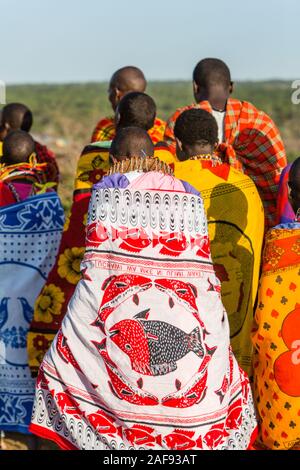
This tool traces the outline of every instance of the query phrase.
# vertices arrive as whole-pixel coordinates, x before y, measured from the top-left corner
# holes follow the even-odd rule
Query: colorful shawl
[[[256,326],[252,338],[255,350],[254,360],[255,396],[261,422],[260,433],[260,440],[268,448],[285,450],[300,444],[300,340],[300,227],[300,223],[292,223],[277,226],[268,233],[264,252],[263,269],[259,292],[258,305],[255,315]]]
[[[0,209],[0,430],[12,431],[26,433],[30,422],[34,395],[35,381],[31,378],[28,362],[26,346],[26,338],[33,311],[33,305],[54,263],[60,240],[64,217],[64,213],[58,197],[54,192],[32,197],[23,202]],[[39,348],[39,338],[36,338],[36,347]]]
[[[284,146],[278,130],[269,116],[249,103],[230,98],[227,102],[225,121],[225,142],[218,147],[221,152],[225,151],[226,157],[225,161],[235,168],[243,170],[253,180],[257,187],[263,202],[265,211],[265,222],[267,228],[273,227],[276,222],[276,210],[278,186],[281,171],[287,164],[286,156]],[[184,110],[196,107],[212,112],[211,104],[207,101],[182,108],[177,110],[169,120],[166,129],[164,138],[169,145],[174,154],[175,152],[174,126],[177,118]]]
[[[47,190],[47,185],[44,171],[47,164],[38,164],[34,154],[30,159],[30,163],[23,163],[7,166],[0,164],[0,207],[15,203],[27,198],[28,197],[23,198],[25,193],[29,197]]]
[[[290,164],[282,171],[279,184],[278,196],[277,201],[277,224],[283,224],[293,222],[295,218],[295,214],[293,209],[288,199],[288,184],[289,172],[292,164]]]
[[[56,262],[38,299],[35,306],[33,319],[28,336],[28,349],[29,363],[32,374],[36,376],[43,357],[47,351],[55,335],[59,329],[69,302],[75,290],[76,285],[80,278],[80,263],[83,257],[85,249],[85,233],[89,201],[93,184],[99,182],[109,169],[109,150],[110,142],[102,142],[98,144],[88,145],[83,151],[78,162],[73,201],[70,214],[65,225],[58,256]],[[36,337],[44,337],[43,347],[36,348]],[[52,300],[49,305],[44,299],[49,297],[49,290],[54,294],[50,296]],[[55,292],[59,297],[60,301],[55,301]]]
[[[175,176],[188,182],[201,192],[207,214],[212,257],[216,273],[222,283],[222,300],[229,317],[231,344],[235,355],[240,365],[247,373],[251,374],[252,348],[250,334],[253,318],[253,309],[257,293],[264,226],[263,206],[254,184],[249,177],[231,167],[227,164],[215,165],[209,160],[187,160],[189,161],[175,163],[174,168]]]
[[[93,132],[92,137],[92,142],[106,141],[113,140],[115,136],[116,132],[115,127],[115,121],[113,117],[107,117],[100,120],[97,125]],[[163,140],[165,130],[166,122],[156,117],[154,125],[148,132],[154,144]]]
[[[70,300],[74,292],[76,285],[80,278],[80,265],[85,249],[85,233],[88,208],[92,186],[99,181],[109,168],[108,151],[106,143],[102,146],[88,145],[83,151],[78,162],[73,201],[70,214],[66,221],[56,261],[36,302],[33,316],[28,335],[28,352],[29,364],[32,374],[36,376],[42,360],[60,326]],[[37,348],[37,338],[41,339]]]
[[[40,164],[45,164],[43,167],[43,172],[47,183],[55,183],[54,187],[57,188],[59,180],[59,171],[55,156],[53,152],[52,152],[45,146],[36,141],[35,142],[35,149],[37,162]],[[0,142],[0,162],[2,155],[2,142]]]
[[[256,432],[256,420],[248,378],[238,365],[230,349],[228,322],[219,294],[220,286],[214,272],[210,256],[206,219],[201,198],[184,192],[182,183],[167,175],[150,173],[140,175],[114,175],[116,179],[126,176],[131,182],[126,189],[94,187],[90,204],[85,256],[81,266],[82,278],[77,286],[61,328],[44,359],[38,375],[35,404],[30,430],[38,435],[55,441],[64,449],[247,449]],[[156,189],[155,180],[161,189]]]

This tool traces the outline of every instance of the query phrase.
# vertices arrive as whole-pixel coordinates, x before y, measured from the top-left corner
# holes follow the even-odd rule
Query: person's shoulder
[[[273,122],[270,116],[264,111],[256,107],[253,103],[246,101],[241,101],[241,111],[249,116],[250,119],[256,118],[262,120],[266,121]]]
[[[192,104],[177,108],[175,112],[173,113],[169,119],[169,121],[176,121],[176,120],[180,114],[181,114],[185,111],[196,107],[200,107],[200,105],[196,103],[192,103]]]
[[[55,158],[55,154],[44,144],[41,144],[39,141],[35,140],[34,139],[35,145],[35,149],[37,154],[41,156],[46,156],[51,158]]]
[[[102,117],[98,122],[96,126],[98,128],[100,128],[105,127],[109,125],[113,125],[114,127],[114,118],[111,116],[105,116],[107,117]]]
[[[166,121],[156,116],[154,123],[154,126],[157,127],[165,127],[166,123]]]

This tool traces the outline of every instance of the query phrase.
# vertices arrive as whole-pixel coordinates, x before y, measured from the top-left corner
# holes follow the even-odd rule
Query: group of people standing
[[[111,78],[108,92],[114,115],[100,120],[78,161],[71,209],[63,228],[64,214],[57,194],[58,170],[54,156],[29,135],[33,117],[26,106],[14,102],[2,110],[0,137],[3,142],[0,172],[0,258],[1,279],[0,320],[0,429],[8,436],[12,431],[51,440],[64,449],[290,449],[299,446],[300,342],[298,334],[300,255],[300,158],[288,167],[283,143],[278,130],[270,117],[250,103],[231,98],[233,86],[229,69],[223,61],[209,58],[199,61],[193,73],[195,103],[177,110],[166,123],[157,117],[155,101],[145,93],[147,82],[141,70],[132,66],[119,69]]]

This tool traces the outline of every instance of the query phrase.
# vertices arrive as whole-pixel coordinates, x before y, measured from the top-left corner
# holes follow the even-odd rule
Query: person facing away
[[[280,179],[278,191],[277,204],[277,212],[276,225],[283,223],[292,222],[295,218],[295,214],[289,200],[289,188],[288,183],[289,177],[289,173],[292,163],[289,163],[284,169],[281,174]]]
[[[225,150],[226,161],[232,166],[243,171],[253,180],[257,187],[264,205],[265,213],[265,222],[266,228],[272,227],[276,222],[276,203],[280,173],[287,163],[284,146],[279,132],[271,118],[261,110],[257,109],[253,104],[229,97],[233,91],[233,85],[229,68],[222,60],[214,58],[207,58],[200,61],[193,70],[193,90],[196,103],[176,110],[167,123],[164,139],[168,144],[171,150],[175,153],[176,147],[174,128],[176,120],[183,110],[191,108],[200,108],[212,113],[218,124],[218,140],[221,150]]]
[[[202,109],[192,108],[181,113],[176,122],[174,130],[177,146],[177,155],[179,162],[174,162],[174,173],[176,177],[188,182],[200,192],[203,198],[208,220],[208,227],[211,246],[211,253],[216,273],[221,282],[221,290],[222,300],[229,317],[231,344],[235,355],[241,366],[251,375],[252,349],[250,335],[253,316],[253,311],[258,285],[261,251],[264,229],[264,216],[263,207],[260,197],[253,181],[246,175],[223,162],[215,152],[218,140],[218,129],[216,121],[212,114]],[[199,248],[205,252],[208,242]]]
[[[2,110],[0,125],[0,161],[1,163],[2,147],[2,142],[7,135],[12,131],[21,130],[29,133],[33,123],[33,115],[29,108],[23,104],[19,103],[8,103]],[[36,158],[38,163],[47,163],[47,166],[44,167],[44,171],[46,176],[46,181],[49,183],[53,183],[52,187],[56,188],[59,181],[59,171],[55,156],[47,147],[35,141],[35,148]]]
[[[29,362],[32,373],[36,375],[43,356],[49,346],[42,350],[36,348],[36,337],[41,336],[45,337],[44,345],[48,345],[54,337],[59,328],[69,302],[74,292],[76,285],[80,278],[80,263],[84,254],[86,221],[92,186],[100,181],[109,169],[109,151],[110,143],[98,142],[85,147],[78,161],[71,211],[62,238],[58,257],[38,300],[35,306],[33,321],[28,336],[28,346]],[[156,105],[152,98],[144,93],[135,92],[126,94],[119,103],[116,114],[117,128],[121,129],[127,126],[137,126],[144,132],[152,126],[156,113]],[[46,301],[49,289],[53,284],[63,292],[64,301],[53,306],[53,302]]]
[[[20,440],[30,449],[36,444],[27,431],[31,416],[34,394],[34,381],[31,377],[28,365],[27,347],[27,335],[33,312],[34,303],[55,261],[64,221],[64,212],[57,194],[54,190],[47,187],[44,171],[45,164],[37,164],[35,157],[35,142],[27,132],[19,130],[10,132],[3,142],[3,154],[0,166],[0,418],[1,446],[17,445]],[[59,292],[53,293],[59,301]],[[20,438],[19,433],[25,435]]]
[[[219,283],[215,275],[208,247],[204,256],[198,245],[208,237],[206,220],[202,199],[171,174],[169,166],[153,157],[153,144],[147,132],[139,128],[131,127],[119,129],[110,151],[112,163],[111,172],[93,187],[86,234],[86,251],[81,267],[82,278],[78,283],[60,330],[42,363],[37,380],[35,410],[30,428],[33,433],[53,440],[65,449],[155,449],[178,450],[201,449],[247,449],[256,435],[256,419],[248,378],[238,366],[230,348],[227,317],[218,290]]]
[[[132,66],[126,66],[117,70],[112,76],[109,83],[108,98],[111,104],[114,114],[121,100],[127,93],[134,92],[144,93],[147,86],[147,82],[143,73],[139,68]],[[116,135],[115,117],[105,117],[100,120],[93,131],[92,142],[107,141],[112,140]],[[162,141],[165,129],[165,122],[157,117],[156,116],[154,122],[151,128],[149,128],[149,135],[154,143]]]
[[[153,99],[145,93],[137,92],[130,92],[122,98],[117,107],[115,116],[116,128],[118,130],[124,127],[138,127],[145,130],[149,133],[149,130],[152,129],[156,118],[156,105]],[[162,142],[157,142],[152,139],[152,140],[155,145],[155,156],[166,163],[171,164],[178,159],[164,146],[162,146]],[[149,134],[151,138],[153,137]]]
[[[300,342],[299,338],[300,314],[300,270],[300,157],[295,160],[291,166],[288,179],[289,199],[294,212],[294,220],[279,224],[270,230],[266,237],[257,306],[252,337],[255,352],[253,361],[254,367],[254,393],[260,420],[259,437],[259,442],[269,449],[278,450],[299,449],[300,439],[300,418],[299,414],[300,404]]]
[[[37,164],[35,160],[35,142],[27,132],[18,130],[10,132],[3,142],[3,154],[0,165],[0,205],[1,207],[18,202],[20,202],[40,192],[45,184],[44,165]]]

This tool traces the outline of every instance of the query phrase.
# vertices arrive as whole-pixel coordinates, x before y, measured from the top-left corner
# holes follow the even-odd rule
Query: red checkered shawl
[[[262,111],[257,109],[250,103],[230,98],[227,102],[225,120],[225,142],[219,145],[219,149],[225,156],[225,161],[235,168],[243,170],[248,175],[252,178],[258,189],[265,208],[266,226],[270,227],[275,224],[276,214],[276,204],[279,180],[282,169],[286,166],[287,162],[284,146],[279,132],[271,118]],[[170,118],[167,123],[164,139],[168,144],[173,153],[175,153],[175,147],[174,126],[177,118],[184,110],[196,107],[212,113],[212,107],[208,101],[203,101],[200,103],[191,105],[177,110]]]

